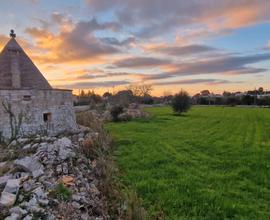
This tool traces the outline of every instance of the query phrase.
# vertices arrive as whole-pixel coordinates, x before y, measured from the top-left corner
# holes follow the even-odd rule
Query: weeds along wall
[[[15,138],[19,136],[26,136],[38,134],[47,135],[56,135],[60,133],[73,131],[77,129],[77,127],[74,110],[73,111],[72,92],[69,90],[65,90],[51,89],[47,90],[25,89],[0,90],[0,138],[6,139]]]

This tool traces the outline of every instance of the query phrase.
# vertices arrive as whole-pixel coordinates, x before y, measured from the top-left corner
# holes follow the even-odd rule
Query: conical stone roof
[[[0,54],[0,89],[41,89],[39,90],[46,89],[53,89],[48,82],[42,74],[27,55],[20,46],[15,39],[15,34],[11,35],[11,37],[11,38],[4,48]]]

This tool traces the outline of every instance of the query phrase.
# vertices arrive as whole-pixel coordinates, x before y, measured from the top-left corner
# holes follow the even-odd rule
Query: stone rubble
[[[42,170],[44,169],[43,165],[39,162],[39,158],[36,156],[29,156],[21,159],[15,160],[14,165],[15,163],[15,166],[19,167],[25,171],[28,172],[32,173],[38,170]]]
[[[31,220],[35,219],[56,220],[68,219],[77,220],[104,220],[109,219],[106,204],[103,196],[99,189],[98,171],[96,170],[95,163],[86,157],[80,150],[80,143],[82,143],[85,137],[89,137],[97,135],[88,131],[81,131],[80,133],[74,134],[64,137],[42,137],[16,140],[16,143],[20,143],[21,150],[27,154],[20,155],[12,162],[13,168],[0,177],[0,211],[0,219],[11,220]],[[7,147],[11,148],[16,146],[15,142]],[[0,163],[4,165],[5,161]]]

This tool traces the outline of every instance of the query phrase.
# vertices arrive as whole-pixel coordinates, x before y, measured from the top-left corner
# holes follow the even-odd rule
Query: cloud
[[[45,29],[41,29],[36,27],[28,28],[24,31],[28,34],[35,40],[37,49],[48,51],[45,56],[43,52],[43,54],[34,58],[41,62],[46,63],[46,62],[53,63],[80,62],[86,61],[90,62],[100,58],[107,55],[111,55],[116,54],[121,52],[119,49],[112,45],[107,44],[102,41],[95,36],[94,31],[101,30],[117,30],[121,27],[115,22],[99,23],[95,18],[89,21],[82,21],[77,23],[69,30],[64,30],[57,34],[55,34]]]
[[[98,88],[103,87],[103,88],[107,87],[112,87],[116,86],[125,85],[129,84],[130,82],[125,80],[122,80],[118,81],[112,81],[94,82],[79,82],[67,85],[57,85],[55,86],[60,87],[68,89],[85,89]]]
[[[96,80],[106,78],[115,78],[124,77],[124,76],[131,79],[136,78],[141,79],[144,75],[139,73],[123,72],[110,72],[99,69],[83,69],[81,70],[69,71],[65,73],[66,77],[62,77],[57,79],[52,80],[55,82],[62,82],[75,81],[79,81]]]
[[[171,60],[167,59],[156,58],[148,57],[128,57],[130,58],[125,58],[114,62],[113,65],[114,68],[141,68],[150,67],[163,66],[171,64]]]
[[[53,12],[51,16],[52,21],[58,24],[61,24],[66,21],[66,16],[64,14],[57,12]]]
[[[53,34],[48,31],[45,29],[40,29],[36,27],[30,27],[32,28],[27,28],[25,29],[25,33],[29,34],[31,36],[36,39],[46,38],[53,37]]]
[[[9,38],[8,37],[4,35],[0,35],[0,46],[2,47],[8,42]]]
[[[266,49],[269,50],[270,48],[270,41],[269,41],[266,46],[266,47],[262,49]]]
[[[97,74],[88,72],[86,73],[81,75],[75,78],[76,79],[92,79],[105,78],[109,77],[126,76],[133,76],[137,74],[133,74],[125,72],[106,72],[99,74]]]
[[[21,39],[17,39],[17,40],[22,47],[27,50],[33,50],[31,51],[35,52],[35,48],[26,40],[23,38],[19,38]],[[0,33],[0,51],[1,51],[10,39],[11,38],[7,36],[9,35],[1,35]]]
[[[267,0],[253,0],[249,1],[245,0],[237,0],[239,1],[227,0],[220,1],[212,0],[206,0],[202,1],[192,0],[188,1],[184,0],[170,0],[166,1],[162,0],[116,0],[112,2],[107,0],[85,0],[88,4],[90,9],[93,12],[113,11],[121,23],[127,26],[137,26],[133,33],[141,37],[156,37],[165,34],[172,30],[177,30],[181,25],[184,29],[188,25],[204,25],[208,29],[214,31],[218,30],[233,29],[247,26],[268,21],[270,20],[270,16],[268,10],[270,6],[270,2]]]
[[[182,63],[175,65],[175,70],[167,72],[157,74],[153,74],[145,76],[145,80],[149,80],[164,79],[179,76],[191,75],[210,74],[225,74],[229,75],[232,74],[236,75],[247,74],[255,74],[264,72],[268,69],[260,68],[256,68],[246,66],[248,65],[263,61],[270,60],[270,53],[263,53],[265,54],[260,54],[244,56],[230,56],[213,59],[205,60],[201,61],[193,62]]]
[[[225,83],[229,81],[211,79],[177,80],[182,76],[193,76],[205,74],[213,74],[209,78],[215,78],[214,74],[230,77],[236,75],[252,74],[257,75],[266,71],[266,64],[251,66],[259,62],[269,60],[269,51],[264,54],[244,55],[231,54],[211,46],[211,42],[217,45],[222,41],[210,41],[206,38],[231,34],[236,29],[247,26],[270,21],[270,15],[267,11],[270,7],[270,0],[226,0],[222,1],[210,0],[201,1],[197,0],[116,0],[112,1],[104,0],[85,0],[90,7],[82,9],[81,4],[58,4],[48,17],[49,9],[44,11],[41,4],[35,5],[35,13],[32,13],[28,6],[27,12],[31,18],[41,15],[39,19],[22,21],[18,23],[18,33],[30,22],[31,26],[24,30],[27,35],[24,39],[17,38],[28,53],[39,66],[48,72],[49,77],[59,83],[69,83],[76,86],[106,86],[112,83],[126,83],[135,79],[153,81],[162,85],[177,83],[187,84],[206,83]],[[7,41],[7,37],[0,36],[0,45]],[[91,80],[99,81],[105,79],[109,82],[86,82]],[[104,71],[91,71],[96,68]],[[163,82],[170,79],[176,82]],[[236,51],[241,50],[236,44]],[[239,31],[236,36],[243,34]],[[150,72],[142,72],[146,69]],[[76,69],[85,70],[80,72]],[[15,17],[19,16],[18,12]]]
[[[159,86],[176,85],[181,85],[188,84],[186,85],[199,84],[214,85],[223,84],[227,84],[236,83],[228,80],[212,79],[189,79],[187,80],[183,80],[169,81],[163,82],[165,81],[159,82],[154,83],[154,85]],[[236,82],[239,83],[241,82]]]
[[[156,52],[169,55],[177,56],[181,56],[197,54],[201,53],[212,52],[217,51],[217,49],[209,46],[203,45],[199,45],[193,44],[195,45],[179,46],[167,46],[167,45],[156,47],[150,49],[151,52]]]
[[[22,2],[26,3],[30,3],[33,4],[31,3],[36,4],[41,0],[15,0],[13,1],[18,3]],[[10,3],[9,0],[8,2]]]
[[[117,46],[128,46],[132,44],[136,43],[136,39],[134,37],[130,37],[125,39],[121,41],[116,38],[112,37],[108,37],[104,38],[100,38],[100,40],[108,44],[114,45]]]

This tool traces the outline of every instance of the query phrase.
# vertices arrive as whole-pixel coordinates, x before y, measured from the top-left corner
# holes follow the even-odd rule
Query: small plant
[[[59,183],[53,191],[51,192],[52,196],[58,199],[63,201],[67,201],[71,198],[72,194],[70,190],[62,183]]]
[[[113,106],[110,112],[114,122],[119,121],[119,116],[122,112],[123,114],[123,107],[119,105],[115,105],[117,106]]]
[[[181,114],[184,112],[187,112],[191,107],[191,99],[189,95],[186,91],[182,90],[180,92],[173,97],[172,102],[172,107],[174,112],[180,115]]]

